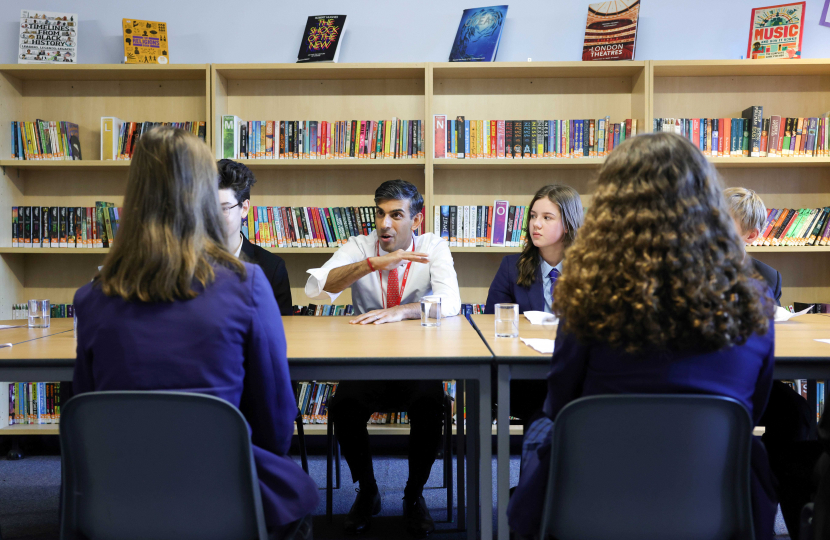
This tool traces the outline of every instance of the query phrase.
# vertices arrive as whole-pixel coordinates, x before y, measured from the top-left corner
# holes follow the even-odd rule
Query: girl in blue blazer
[[[572,244],[583,221],[583,209],[578,192],[569,186],[553,184],[539,189],[531,200],[528,222],[527,241],[521,253],[504,257],[489,290],[484,313],[493,315],[496,303],[518,303],[520,313],[527,311],[544,311],[552,314],[553,290],[561,272],[566,248]],[[540,413],[547,389],[545,380],[518,380],[511,383],[510,415],[521,419],[526,427],[535,416]]]

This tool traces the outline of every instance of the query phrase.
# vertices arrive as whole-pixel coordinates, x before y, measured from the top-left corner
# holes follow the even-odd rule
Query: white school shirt
[[[428,254],[429,263],[412,262],[406,285],[401,298],[401,305],[418,302],[423,296],[436,295],[442,298],[442,317],[456,316],[460,310],[460,295],[452,256],[447,241],[429,232],[416,237],[414,251]],[[370,235],[353,236],[320,268],[311,269],[307,271],[310,275],[305,287],[305,294],[311,298],[334,302],[340,293],[330,293],[324,290],[328,275],[332,269],[362,261],[377,256],[378,248],[377,232],[373,231]],[[373,310],[385,308],[388,275],[387,271],[382,272],[383,293],[378,270],[368,274],[351,285],[352,297],[355,314],[362,314]],[[394,271],[398,271],[399,285],[403,285],[403,277],[408,261],[403,260]],[[380,249],[380,256],[388,253]],[[412,251],[412,243],[406,249]]]

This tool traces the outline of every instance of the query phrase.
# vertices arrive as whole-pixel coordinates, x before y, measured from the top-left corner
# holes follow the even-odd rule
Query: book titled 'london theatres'
[[[582,58],[583,61],[613,60],[634,60],[636,36],[640,5],[640,0],[627,1],[623,0],[613,0],[589,5]]]

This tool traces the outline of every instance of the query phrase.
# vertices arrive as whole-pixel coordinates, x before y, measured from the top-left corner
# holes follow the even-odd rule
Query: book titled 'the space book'
[[[322,16],[309,16],[299,50],[297,63],[316,62],[338,62],[342,37],[346,29],[347,15],[324,15]]]
[[[803,29],[803,20],[806,2],[793,3],[752,9],[747,55],[747,59],[794,58],[801,58],[801,49]]]
[[[634,60],[637,27],[640,7],[640,0],[628,1],[620,0],[602,2],[589,5],[582,57],[582,61],[621,60]]]
[[[508,8],[506,5],[474,8],[464,10],[449,57],[450,62],[490,62],[495,61]]]
[[[18,64],[77,63],[78,14],[21,10],[18,58]]]

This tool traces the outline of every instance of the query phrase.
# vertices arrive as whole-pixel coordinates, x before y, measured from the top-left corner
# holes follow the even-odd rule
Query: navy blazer
[[[108,297],[92,283],[83,286],[75,294],[74,303],[78,321],[77,355],[73,384],[75,393],[111,390],[169,390],[198,392],[221,398],[239,408],[249,424],[266,522],[270,528],[280,527],[309,514],[318,504],[317,486],[288,455],[298,408],[290,381],[282,321],[271,287],[259,266],[246,263],[247,276],[244,280],[227,268],[215,266],[215,280],[192,300],[154,303],[128,302],[119,297]]]
[[[782,280],[781,275],[777,270],[756,259],[752,258],[751,260],[754,269],[765,281],[769,288],[773,298],[779,307],[782,294]]]
[[[581,344],[575,336],[560,329],[557,335],[548,378],[548,393],[544,408],[544,414],[552,420],[566,404],[580,397],[593,395],[639,393],[710,394],[734,398],[746,407],[756,425],[764,411],[772,384],[774,357],[774,327],[771,320],[769,330],[764,336],[752,335],[745,344],[705,353],[691,351],[665,352],[648,352],[634,356],[601,343]],[[549,472],[551,443],[549,438],[524,465],[519,484],[509,504],[508,515],[510,526],[521,534],[538,534]],[[760,439],[752,437],[752,500],[756,539],[772,539],[777,502],[767,456]]]
[[[495,304],[500,303],[518,303],[520,313],[527,311],[545,311],[545,300],[543,290],[543,280],[540,268],[537,264],[535,280],[530,287],[518,286],[518,273],[517,264],[521,254],[504,256],[496,275],[490,285],[484,313],[489,314],[494,314]]]
[[[263,271],[273,290],[280,312],[282,316],[293,316],[293,308],[289,277],[283,259],[277,255],[268,251],[263,248],[252,243],[243,236],[240,254],[244,256],[243,260],[257,264]]]

